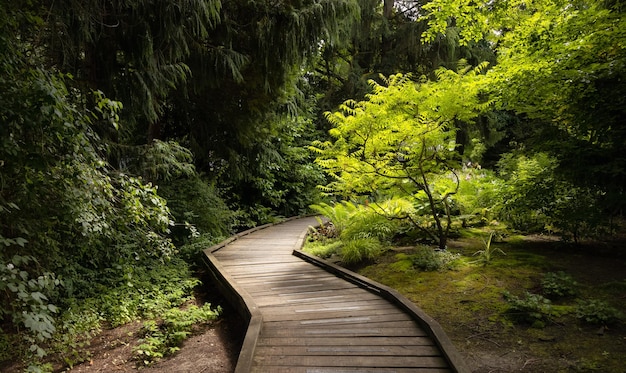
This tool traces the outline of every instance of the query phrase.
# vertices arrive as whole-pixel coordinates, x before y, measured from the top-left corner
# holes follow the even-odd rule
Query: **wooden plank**
[[[283,312],[279,313],[273,312],[267,312],[264,307],[259,307],[264,316],[264,320],[267,322],[280,321],[316,320],[323,319],[347,317],[359,317],[383,315],[402,313],[401,310],[390,308],[374,310],[358,310],[350,309],[327,311],[323,313],[318,312],[306,313],[295,313]]]
[[[333,356],[339,354],[343,356],[361,356],[365,355],[370,356],[440,356],[441,352],[437,347],[432,345],[422,346],[363,346],[349,346],[336,345],[332,346],[262,346],[264,347],[257,346],[256,353],[263,356],[287,356],[291,355],[298,356]]]
[[[383,337],[377,337],[377,336],[365,338],[335,337],[337,336],[321,337],[320,336],[313,338],[279,337],[267,337],[259,339],[257,347],[264,346],[391,346],[395,345],[406,346],[417,346],[434,345],[433,340],[429,337]]]
[[[260,369],[258,367],[251,372],[255,373],[259,372],[284,373],[451,373],[452,370],[444,368],[375,368],[371,369],[362,367],[358,368],[342,367],[344,368],[330,367],[294,367],[272,366],[266,366]]]
[[[258,297],[267,296],[302,297],[309,295],[315,296],[315,293],[320,293],[321,296],[326,296],[329,291],[336,291],[336,294],[346,297],[364,300],[382,299],[374,294],[367,292],[355,285],[344,281],[343,282],[334,278],[329,279],[306,279],[295,281],[275,281],[272,283],[248,283],[241,285],[249,291],[256,293]]]
[[[315,219],[308,218],[272,226],[265,226],[238,234],[234,238],[208,249],[220,263],[219,270],[227,272],[229,281],[237,284],[231,288],[241,289],[254,301],[246,306],[259,312],[262,320],[254,346],[241,354],[248,362],[238,362],[238,367],[247,366],[250,372],[354,373],[359,372],[451,372],[447,358],[456,355],[442,352],[438,343],[431,338],[432,334],[407,313],[411,306],[399,305],[379,296],[390,291],[355,276],[346,281],[343,272],[330,273],[314,260],[305,257],[308,263],[292,255],[292,250],[300,248],[308,227],[315,224]],[[462,366],[458,372],[466,372]]]
[[[379,311],[389,309],[398,309],[394,305],[383,299],[377,299],[373,300],[354,300],[338,303],[320,303],[312,305],[300,304],[288,304],[288,303],[263,307],[265,313],[310,313],[314,314],[319,313],[341,311]]]
[[[280,272],[293,273],[297,273],[300,271],[305,271],[310,268],[305,263],[300,261],[301,262],[289,263],[265,264],[264,265],[248,266],[244,265],[236,266],[232,266],[228,268],[228,272],[232,275],[235,276],[239,274],[243,274],[248,275],[252,274],[275,273]]]
[[[238,282],[244,284],[246,280],[256,281],[260,281],[267,278],[271,279],[286,278],[303,278],[321,276],[336,277],[327,273],[325,274],[320,273],[318,269],[314,268],[310,268],[300,271],[271,272],[265,273],[242,273],[235,275],[231,273],[231,277],[236,278]]]
[[[377,323],[408,322],[412,324],[412,327],[420,327],[409,316],[404,313],[398,312],[400,313],[389,313],[381,315],[349,316],[345,317],[325,318],[310,319],[272,322],[266,321],[265,324],[267,328],[274,328],[274,322],[278,325],[277,327],[298,329],[299,328],[312,327],[335,326],[357,324],[365,323],[373,325]]]
[[[371,295],[354,285],[346,282],[338,281],[335,279],[319,279],[315,281],[293,281],[270,284],[246,284],[241,286],[251,293],[255,293],[258,297],[265,295],[269,296],[283,294],[283,296],[306,294],[310,295],[317,292],[340,291],[342,295],[344,291],[359,289],[361,295],[367,300],[382,299],[379,297],[372,297]],[[354,295],[354,293],[344,295]]]
[[[343,303],[360,299],[375,300],[371,294],[365,296],[360,293],[349,293],[350,290],[356,290],[349,288],[329,289],[325,287],[325,290],[292,292],[290,293],[278,293],[274,292],[266,293],[253,291],[248,288],[248,292],[253,295],[257,304],[262,307],[275,305],[298,304],[317,304],[324,303],[328,304]],[[341,290],[340,294],[337,290]]]
[[[377,327],[370,327],[368,324],[359,326],[324,327],[314,328],[290,329],[269,329],[265,327],[261,330],[260,338],[291,338],[298,337],[307,338],[319,336],[344,337],[351,337],[355,338],[366,337],[378,337],[382,336],[389,337],[425,337],[429,335],[423,330],[416,328]]]
[[[398,314],[389,315],[370,317],[372,316],[346,317],[340,317],[329,319],[283,321],[265,322],[265,327],[267,330],[278,329],[291,329],[304,330],[307,328],[338,328],[356,326],[370,326],[374,328],[381,327],[395,327],[412,328],[419,327],[414,321],[406,318],[406,315]]]
[[[302,356],[264,356],[259,354],[254,357],[254,366],[282,366],[295,367],[299,366],[312,367],[326,366],[327,367],[363,367],[374,368],[378,367],[391,368],[395,367],[404,368],[410,367],[419,368],[447,368],[448,364],[443,358],[430,356],[392,356],[358,356],[358,358],[354,356],[312,356],[308,355]]]

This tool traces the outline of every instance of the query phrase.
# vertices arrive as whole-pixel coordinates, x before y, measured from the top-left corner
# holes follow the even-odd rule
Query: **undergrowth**
[[[165,312],[161,320],[149,320],[144,323],[142,330],[143,337],[140,344],[134,349],[136,359],[143,365],[150,365],[162,358],[166,356],[171,355],[178,351],[183,341],[192,333],[193,327],[199,323],[204,323],[212,321],[218,318],[222,311],[220,307],[212,309],[210,304],[206,304],[200,307],[193,305],[185,309],[173,308]]]
[[[193,290],[200,285],[200,280],[194,275],[189,264],[182,259],[174,258],[168,261],[156,260],[132,267],[128,266],[116,268],[114,273],[119,274],[116,279],[113,275],[93,282],[91,291],[94,295],[84,298],[75,297],[67,300],[55,321],[53,331],[49,339],[41,347],[46,355],[70,368],[91,358],[87,350],[92,338],[101,332],[104,327],[116,327],[139,319],[156,320],[164,314],[165,326],[176,331],[172,336],[179,338],[185,337],[187,332],[180,328],[219,316],[219,308],[215,311],[205,307],[195,310],[193,306],[185,311],[178,311],[178,307],[194,299]],[[29,347],[16,333],[0,333],[0,363],[26,357],[25,365],[30,371],[43,372],[51,371],[52,365],[39,359],[30,358]]]

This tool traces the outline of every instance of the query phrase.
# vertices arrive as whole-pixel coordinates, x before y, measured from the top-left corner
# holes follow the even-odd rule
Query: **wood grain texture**
[[[315,218],[289,219],[281,224],[266,226],[242,233],[205,251],[207,265],[212,272],[222,291],[238,293],[226,295],[250,322],[249,328],[235,372],[304,372],[308,373],[375,372],[469,372],[456,351],[438,325],[414,305],[395,294],[357,275],[344,275],[331,266],[325,269],[325,263],[315,261],[298,251],[304,241],[308,228],[317,224]]]

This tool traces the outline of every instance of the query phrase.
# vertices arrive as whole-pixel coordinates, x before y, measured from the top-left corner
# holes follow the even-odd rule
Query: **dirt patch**
[[[244,326],[238,316],[227,316],[212,324],[203,326],[196,331],[193,336],[187,339],[176,354],[153,365],[144,367],[134,358],[133,349],[138,343],[140,337],[138,333],[141,327],[140,323],[133,323],[120,327],[107,330],[92,340],[89,350],[92,357],[90,361],[78,365],[69,371],[79,373],[130,372],[139,371],[149,373],[163,373],[167,372],[196,373],[233,373],[241,344],[240,337]]]
[[[81,352],[81,356],[90,356],[87,361],[70,366],[61,360],[61,356],[50,356],[54,372],[95,373],[116,372],[135,372],[158,373],[174,372],[187,373],[230,373],[234,371],[246,328],[245,324],[234,309],[229,306],[219,293],[210,290],[195,294],[199,302],[207,302],[213,305],[220,305],[224,310],[218,320],[197,327],[176,353],[148,366],[143,364],[135,358],[134,348],[141,343],[141,334],[142,322],[138,321],[114,328],[105,328],[96,336],[90,340],[88,346]],[[0,366],[0,371],[4,373],[19,373],[23,371],[23,367],[17,363],[6,366]]]

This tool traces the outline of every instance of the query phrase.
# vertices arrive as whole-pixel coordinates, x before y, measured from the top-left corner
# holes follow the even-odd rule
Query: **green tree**
[[[180,86],[191,77],[191,70],[185,60],[193,51],[200,50],[207,53],[204,41],[220,21],[221,2],[217,0],[195,0],[173,1],[167,0],[73,1],[55,2],[47,6],[45,37],[46,53],[61,71],[72,73],[80,87],[89,90],[102,90],[107,96],[126,103],[126,117],[142,124],[143,135],[149,139],[158,138],[158,122],[168,102],[167,97],[172,89]],[[144,126],[149,123],[150,129]]]
[[[458,74],[449,70],[438,70],[439,79],[436,83],[422,80],[419,84],[400,74],[388,77],[386,87],[372,81],[373,93],[363,102],[348,101],[341,106],[339,112],[327,113],[327,118],[335,127],[329,131],[335,142],[314,142],[312,149],[318,153],[317,163],[325,169],[332,179],[331,183],[322,188],[325,192],[346,198],[355,195],[373,196],[377,194],[389,197],[399,195],[410,200],[419,214],[429,216],[428,221],[405,213],[405,218],[411,219],[416,228],[420,229],[436,241],[441,249],[445,249],[451,222],[451,197],[458,190],[459,180],[454,170],[460,166],[455,140],[454,121],[471,121],[486,103],[480,103],[477,96],[477,86],[473,80],[478,77],[479,70],[465,70]]]
[[[165,202],[157,193],[155,187],[138,177],[122,173],[112,167],[105,158],[106,148],[94,128],[119,128],[120,103],[107,98],[98,91],[90,93],[94,108],[86,105],[86,94],[71,88],[71,78],[48,67],[34,38],[44,23],[38,16],[37,7],[29,8],[10,2],[0,12],[0,175],[0,263],[2,279],[0,287],[0,321],[12,324],[23,333],[30,354],[40,357],[46,352],[42,348],[54,333],[58,306],[69,302],[71,297],[86,296],[96,291],[94,285],[122,278],[127,269],[149,262],[165,261],[175,253],[168,235],[172,220]]]
[[[498,62],[487,74],[492,95],[498,102],[498,108],[516,113],[519,119],[518,125],[510,130],[508,139],[525,144],[528,151],[549,153],[557,159],[556,171],[559,176],[584,189],[598,189],[597,202],[611,216],[624,209],[624,186],[626,182],[626,162],[621,148],[626,139],[626,131],[624,127],[626,87],[626,50],[624,44],[626,25],[621,2],[542,0],[526,1],[476,2],[449,0],[433,0],[426,7],[431,27],[425,35],[428,40],[443,32],[453,24],[460,28],[463,41],[489,40],[497,49]]]

